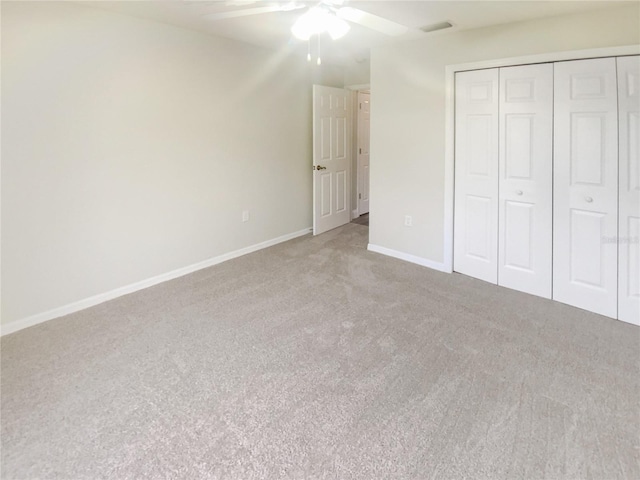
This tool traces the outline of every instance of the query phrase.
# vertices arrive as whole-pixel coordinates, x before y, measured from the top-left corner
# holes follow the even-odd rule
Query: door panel
[[[631,308],[620,315],[620,319],[633,323],[640,324],[640,308],[638,308],[638,298],[640,298],[640,249],[638,240],[640,237],[640,217],[627,216],[627,229],[630,240],[626,246],[621,245],[621,249],[625,250],[626,261],[628,270],[624,271],[622,278],[624,279],[622,292],[623,300],[631,301],[635,301],[635,309]],[[627,299],[623,296],[630,297]]]
[[[513,179],[532,180],[534,151],[533,146],[533,133],[534,129],[535,115],[506,114],[504,118],[505,126],[504,138],[505,144],[505,170],[504,174],[506,179]]]
[[[603,148],[607,132],[606,128],[607,122],[605,113],[572,113],[570,117],[571,131],[571,142],[570,157],[571,185],[588,185],[603,186],[604,178],[604,172],[607,160],[606,152]]]
[[[531,275],[535,273],[533,262],[534,259],[533,250],[536,247],[532,238],[535,230],[534,220],[535,208],[532,204],[510,201],[505,201],[504,229],[505,233],[503,246],[503,264],[505,268],[523,271]]]
[[[331,214],[331,174],[327,173],[319,173],[320,195],[320,212],[323,217],[325,217]]]
[[[472,176],[489,178],[493,172],[491,163],[495,160],[494,141],[492,137],[494,121],[494,114],[467,115],[467,127],[466,142],[468,161],[468,173]]]
[[[593,289],[606,290],[606,284],[604,276],[605,268],[601,261],[604,257],[602,250],[606,219],[606,213],[596,212],[576,209],[572,209],[570,213],[570,245],[571,249],[570,266],[570,280],[572,284],[579,285]],[[584,258],[593,258],[597,261],[584,262]]]
[[[346,178],[346,171],[340,171],[336,173],[335,185],[336,183],[336,212],[338,213],[343,212],[347,209],[347,205],[346,201],[347,197],[346,192],[347,185]]]
[[[616,63],[614,58],[560,62],[555,64],[554,93],[555,97],[554,114],[554,232],[553,299],[614,318],[617,314],[617,253],[616,239],[618,232],[618,134]]]
[[[470,232],[474,232],[474,235],[467,235],[466,240],[465,249],[467,256],[484,261],[489,262],[492,260],[493,252],[492,232],[490,227],[492,226],[492,213],[491,209],[492,203],[489,198],[470,195],[466,195],[466,231]]]
[[[313,85],[313,144],[314,206],[313,225],[314,235],[319,234],[350,222],[349,198],[350,126],[351,121],[350,106],[350,94],[345,90],[335,88]]]
[[[320,117],[319,120],[320,125],[319,138],[320,150],[319,150],[317,159],[322,161],[331,160],[331,116]]]
[[[500,68],[499,161],[499,235],[498,284],[503,286],[551,299],[552,279],[552,194],[553,64],[542,64]]]
[[[334,159],[345,159],[347,154],[346,142],[347,130],[346,117],[336,117],[335,120],[335,146]]]
[[[455,271],[493,283],[497,283],[498,218],[498,69],[456,73],[455,170],[454,264]]]
[[[640,56],[617,58],[618,78],[619,125],[620,144],[619,159],[619,236],[618,240],[619,262],[618,319],[640,325],[640,121]]]

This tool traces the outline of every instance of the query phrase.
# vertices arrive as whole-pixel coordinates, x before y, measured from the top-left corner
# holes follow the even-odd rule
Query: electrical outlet
[[[412,216],[408,215],[405,215],[404,220],[404,225],[408,227],[411,227],[412,225]]]
[[[249,220],[249,212],[248,210],[244,210],[242,213],[242,222],[248,222]]]

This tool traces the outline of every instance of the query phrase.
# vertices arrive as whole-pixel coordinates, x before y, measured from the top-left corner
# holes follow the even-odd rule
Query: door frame
[[[312,152],[313,168],[312,172],[313,190],[313,199],[312,203],[313,223],[312,227],[313,235],[317,235],[349,223],[352,219],[351,215],[352,189],[351,181],[352,171],[352,140],[353,134],[351,130],[353,126],[353,93],[344,88],[316,84],[312,86],[312,122],[313,126],[312,139]],[[332,91],[324,93],[330,95],[329,110],[331,119],[330,126],[330,132],[329,159],[318,158],[318,152],[322,150],[319,141],[318,132],[322,131],[322,124],[318,122],[319,106],[323,103],[317,104],[323,89]],[[344,171],[346,176],[344,197],[345,203],[344,209],[336,212],[337,194],[336,176],[338,172],[333,172],[338,161],[347,162]],[[329,186],[330,218],[322,220],[319,212],[322,193],[318,188],[322,184],[320,176],[325,176],[329,174]],[[344,140],[346,144],[344,150],[344,156],[334,157],[336,145],[337,132],[333,118],[344,118]],[[341,105],[339,111],[345,112],[344,116],[335,117],[334,112],[335,108],[332,97],[335,93],[345,100],[344,110]],[[317,168],[320,162],[324,162],[329,160],[328,167]],[[329,169],[325,174],[319,171]]]
[[[359,91],[365,91],[371,93],[371,89],[370,84],[358,84],[356,85],[345,86],[344,89],[351,91],[352,99],[352,110],[353,114],[352,125],[352,151],[351,174],[351,186],[352,190],[351,194],[352,206],[352,211],[351,213],[352,219],[358,218],[360,214],[359,211],[359,206],[358,197],[360,185],[359,178],[360,173],[358,167],[358,160],[357,156],[358,148],[358,136],[359,132],[358,125],[358,103],[357,99]]]
[[[356,171],[355,175],[356,175],[357,186],[356,191],[356,209],[354,210],[357,216],[361,215],[361,196],[364,194],[363,189],[364,181],[362,169],[360,167],[360,143],[362,139],[361,137],[360,122],[361,109],[359,108],[360,100],[360,93],[369,95],[369,99],[371,96],[370,90],[358,90],[356,93],[356,101],[358,104],[357,112],[354,124],[356,131],[355,137],[356,141],[354,152],[356,155],[356,160],[354,164]],[[370,111],[369,113],[369,120],[370,118]]]
[[[464,71],[532,64],[617,56],[634,55],[640,54],[640,46],[636,45],[570,51],[556,52],[483,61],[460,64],[446,65],[445,70],[445,155],[444,188],[444,256],[441,270],[448,273],[453,273],[454,210],[455,136],[455,73]]]

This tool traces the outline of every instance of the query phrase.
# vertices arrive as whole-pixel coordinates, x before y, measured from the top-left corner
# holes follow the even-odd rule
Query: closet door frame
[[[439,264],[437,269],[449,273],[453,272],[454,229],[455,155],[455,76],[457,72],[532,64],[584,59],[633,55],[640,55],[640,45],[635,45],[601,48],[584,50],[557,52],[535,55],[515,57],[477,62],[445,66],[446,97],[445,114],[445,164],[444,207],[444,248],[443,263]]]

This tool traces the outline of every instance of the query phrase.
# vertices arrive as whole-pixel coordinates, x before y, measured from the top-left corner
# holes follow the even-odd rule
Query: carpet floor
[[[369,213],[361,215],[360,216],[352,220],[351,223],[352,223],[369,227]]]
[[[351,224],[319,236],[299,238],[1,338],[1,474],[3,479],[178,478],[247,479],[640,479],[640,390],[640,328],[459,275],[445,274],[366,251],[368,228]]]

